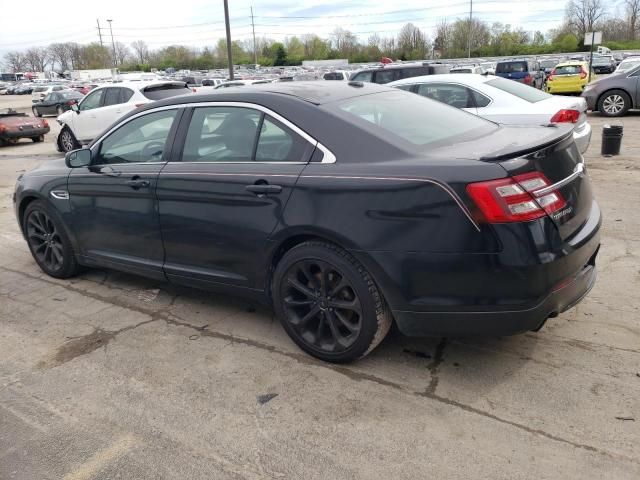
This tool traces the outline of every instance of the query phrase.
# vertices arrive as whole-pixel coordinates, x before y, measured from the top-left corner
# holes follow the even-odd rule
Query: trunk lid
[[[544,144],[526,153],[520,154],[506,158],[504,154],[497,156],[486,155],[483,160],[487,161],[497,161],[507,172],[511,177],[533,172],[538,172],[544,175],[552,186],[557,184],[557,188],[550,190],[560,194],[566,203],[562,208],[548,215],[553,221],[559,230],[561,237],[565,240],[571,237],[582,227],[589,217],[593,200],[592,188],[585,170],[583,159],[571,135],[561,134],[553,141],[548,141]],[[542,193],[544,188],[536,191]]]
[[[474,159],[499,164],[510,177],[536,172],[541,173],[548,181],[549,185],[558,185],[554,191],[561,195],[565,203],[563,207],[548,215],[556,225],[563,239],[568,239],[578,231],[589,217],[593,199],[592,189],[584,167],[583,159],[573,139],[572,132],[573,124],[559,124],[549,127],[515,126],[503,126],[491,134],[471,142],[438,149],[432,155]]]

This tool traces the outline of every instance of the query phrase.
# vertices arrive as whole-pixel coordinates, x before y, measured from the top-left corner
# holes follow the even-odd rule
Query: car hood
[[[573,124],[555,124],[551,126],[537,126],[503,125],[492,133],[483,137],[472,139],[466,142],[452,144],[434,149],[429,152],[429,157],[468,159],[487,161],[497,161],[502,159],[524,155],[541,149],[556,142],[570,134],[573,130]]]
[[[57,117],[57,121],[59,122],[66,123],[70,121],[72,115],[76,113],[72,110],[68,110],[62,114]]]

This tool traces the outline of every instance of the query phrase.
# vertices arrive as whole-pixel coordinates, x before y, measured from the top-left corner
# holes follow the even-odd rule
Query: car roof
[[[390,86],[408,84],[418,83],[426,81],[430,82],[447,81],[461,82],[469,84],[480,84],[499,77],[491,75],[468,73],[458,73],[456,74],[439,74],[419,76],[399,80],[389,83]]]
[[[583,61],[574,60],[570,61],[567,61],[558,63],[556,66],[556,67],[567,66],[574,66],[576,65],[583,66],[587,64],[587,62]]]
[[[211,101],[242,101],[242,97],[247,94],[260,95],[282,95],[296,98],[317,105],[328,103],[354,97],[391,90],[390,88],[367,82],[354,82],[296,81],[292,82],[280,82],[251,85],[251,88],[217,90],[216,93],[200,93],[177,99],[177,97],[163,101],[164,105],[183,103],[191,103]]]
[[[138,81],[126,81],[120,82],[106,83],[96,84],[99,86],[95,89],[101,88],[118,87],[125,87],[136,90],[139,90],[145,87],[163,85],[167,84],[171,84],[186,85],[186,83],[182,81],[176,80],[142,80]]]

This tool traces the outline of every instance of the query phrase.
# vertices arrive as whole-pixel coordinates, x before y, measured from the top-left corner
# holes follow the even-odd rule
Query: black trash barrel
[[[602,132],[601,154],[604,156],[608,156],[619,155],[620,151],[623,134],[623,125],[604,125]]]

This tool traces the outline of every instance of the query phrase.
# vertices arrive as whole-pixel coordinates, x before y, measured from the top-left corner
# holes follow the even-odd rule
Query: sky
[[[111,41],[107,20],[111,18],[114,39],[128,44],[136,40],[144,40],[153,49],[172,44],[183,44],[197,47],[212,46],[225,35],[223,0],[213,0],[110,0],[82,2],[67,0],[29,0],[27,8],[15,8],[16,4],[14,0],[0,0],[0,55],[9,50],[22,50],[32,46],[71,41],[86,43],[99,40],[96,18],[101,24],[104,43]],[[251,5],[253,9],[256,35],[282,40],[287,36],[315,33],[325,38],[337,27],[348,29],[357,35],[362,42],[373,32],[382,36],[395,36],[404,24],[411,22],[429,34],[433,39],[436,24],[443,19],[469,18],[469,0],[409,0],[377,2],[362,0],[229,0],[232,40],[247,40],[251,38]],[[532,32],[538,30],[544,32],[559,25],[564,17],[565,0],[473,0],[474,17],[489,22],[500,22]]]

